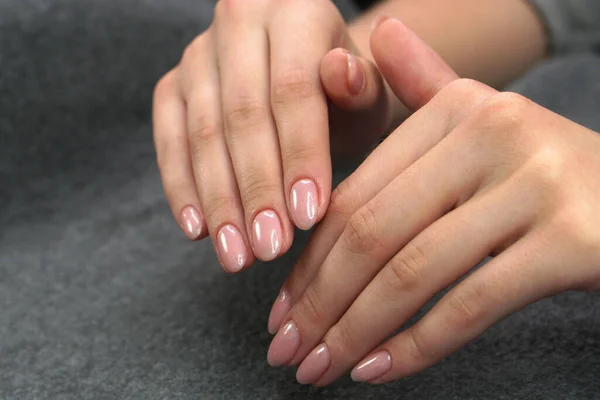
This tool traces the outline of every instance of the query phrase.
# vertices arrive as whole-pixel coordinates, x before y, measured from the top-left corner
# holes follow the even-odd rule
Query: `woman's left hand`
[[[418,110],[374,151],[361,167],[335,190],[327,216],[313,236],[311,242],[289,276],[270,316],[270,331],[278,331],[268,352],[270,365],[296,365],[302,362],[296,378],[302,383],[327,385],[352,368],[352,379],[379,384],[417,373],[453,353],[503,318],[537,300],[567,290],[596,290],[600,289],[600,140],[596,133],[551,112],[517,94],[500,93],[478,82],[458,79],[428,47],[398,21],[386,20],[375,29],[371,41],[372,51],[383,74],[403,103]],[[416,324],[386,340],[438,292],[460,281]],[[490,254],[496,257],[474,272],[474,268]]]

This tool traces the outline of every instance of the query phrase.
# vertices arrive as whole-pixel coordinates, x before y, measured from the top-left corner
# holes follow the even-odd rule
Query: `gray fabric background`
[[[554,53],[560,55],[585,51],[594,51],[600,54],[600,2],[596,0],[529,0],[539,13],[547,28],[549,38],[550,50]]]
[[[307,235],[301,235],[290,254],[271,264],[261,264],[235,278],[222,273],[208,243],[188,243],[172,221],[160,187],[151,139],[150,113],[151,89],[160,75],[177,62],[183,46],[210,22],[211,1],[195,0],[166,1],[160,0],[0,0],[0,399],[229,399],[488,399],[600,399],[600,295],[571,293],[546,299],[503,321],[457,354],[420,375],[382,387],[354,384],[347,378],[322,391],[295,384],[293,369],[270,369],[264,359],[270,337],[265,330],[269,307],[294,259],[300,252]],[[553,61],[538,68],[515,87],[543,104],[599,131],[600,59],[588,55]]]

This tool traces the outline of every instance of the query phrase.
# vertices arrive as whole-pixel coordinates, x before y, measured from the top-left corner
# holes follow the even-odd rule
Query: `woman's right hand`
[[[256,257],[265,261],[272,260],[288,250],[293,240],[293,224],[302,229],[309,229],[325,215],[331,191],[331,155],[354,156],[367,151],[387,129],[390,118],[387,90],[375,65],[359,54],[335,5],[328,0],[255,0],[222,0],[217,3],[213,24],[186,48],[180,63],[163,77],[157,85],[154,98],[154,138],[163,185],[175,218],[188,237],[194,241],[210,235],[225,271],[237,272],[252,264]]]

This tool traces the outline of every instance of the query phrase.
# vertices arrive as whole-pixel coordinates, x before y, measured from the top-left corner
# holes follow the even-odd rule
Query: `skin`
[[[431,45],[462,76],[472,77],[492,85],[502,85],[520,74],[544,56],[545,42],[542,26],[524,0],[506,0],[500,8],[495,0],[385,0],[348,26],[330,0],[220,0],[216,6],[213,24],[186,48],[180,62],[158,82],[154,96],[154,137],[163,186],[175,219],[190,240],[200,240],[210,235],[220,261],[226,271],[233,273],[247,269],[257,259],[269,261],[285,253],[293,242],[293,228],[309,229],[323,218],[330,204],[332,163],[360,157],[367,153],[378,140],[408,114],[408,108],[390,91],[375,64],[368,44],[373,22],[381,15],[399,16]]]
[[[326,211],[331,191],[332,159],[350,157],[366,152],[385,131],[390,118],[386,89],[374,64],[360,56],[336,7],[328,0],[306,2],[301,0],[271,1],[220,0],[216,6],[213,24],[187,47],[179,65],[163,77],[154,91],[154,136],[163,185],[174,215],[190,239],[198,240],[210,234],[222,264],[228,272],[237,272],[251,265],[256,257],[268,261],[286,252],[293,241],[293,225],[307,230],[322,218]],[[307,193],[294,193],[294,185],[300,181],[314,188],[310,198],[315,203],[311,213],[295,209],[294,204],[307,204]],[[235,243],[219,233],[224,227],[236,231]],[[226,253],[233,247],[239,254],[233,263]],[[261,213],[266,212],[272,217],[261,226]],[[330,151],[330,136],[334,146]]]
[[[600,136],[514,93],[502,93],[478,81],[460,78],[437,54],[401,22],[389,18],[378,25],[371,38],[371,48],[378,66],[396,95],[415,113],[396,129],[333,194],[328,214],[315,232],[307,248],[282,287],[287,300],[277,303],[269,325],[279,331],[270,346],[268,360],[273,365],[299,365],[298,381],[321,386],[329,384],[353,368],[354,380],[382,383],[412,375],[444,359],[503,318],[540,299],[569,290],[597,291],[600,287],[600,182]],[[458,281],[416,324],[387,339],[432,298]],[[495,257],[479,269],[472,270],[490,254]]]
[[[352,377],[377,384],[415,373],[447,356],[503,317],[540,298],[568,289],[595,290],[599,288],[597,220],[598,188],[593,177],[598,170],[598,139],[589,131],[546,110],[517,95],[496,92],[491,86],[503,86],[544,57],[546,45],[542,26],[524,0],[507,0],[500,9],[494,0],[386,0],[347,27],[330,1],[274,0],[220,0],[211,26],[187,47],[179,64],[158,82],[154,98],[154,136],[162,181],[175,218],[192,241],[210,236],[225,271],[238,272],[250,266],[256,258],[268,261],[288,251],[293,239],[293,225],[306,230],[321,221],[309,245],[285,283],[269,320],[269,331],[278,332],[267,357],[273,365],[302,364],[297,375],[300,382],[326,385],[357,364]],[[381,136],[415,111],[331,196],[331,162],[365,154]],[[420,322],[387,342],[381,342],[435,294],[462,277],[490,253],[497,257],[452,289]],[[406,24],[377,20],[380,15],[399,15]],[[297,183],[314,188],[314,193],[295,191]],[[407,27],[415,31],[429,46],[424,45]],[[380,24],[371,37],[374,21]]]

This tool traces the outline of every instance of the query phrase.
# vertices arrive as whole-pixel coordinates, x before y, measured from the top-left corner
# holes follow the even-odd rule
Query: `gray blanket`
[[[0,0],[0,399],[96,399],[393,399],[600,399],[600,294],[569,293],[543,300],[504,320],[458,353],[422,374],[384,386],[357,385],[346,378],[326,389],[306,388],[295,383],[293,369],[269,369],[265,357],[270,338],[266,330],[267,313],[289,268],[306,242],[306,235],[300,235],[290,253],[274,263],[257,265],[247,273],[233,277],[222,273],[208,243],[189,243],[171,219],[159,182],[151,138],[150,113],[151,89],[159,76],[176,63],[184,46],[210,23],[212,2],[201,0]],[[546,62],[516,84],[514,89],[555,110],[600,132],[600,59],[584,55]]]

